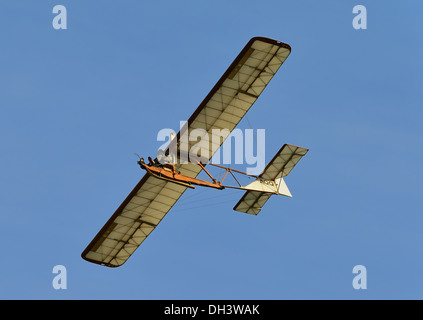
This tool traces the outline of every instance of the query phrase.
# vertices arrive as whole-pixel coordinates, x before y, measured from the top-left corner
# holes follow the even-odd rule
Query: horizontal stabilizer
[[[275,156],[269,163],[264,170],[260,177],[270,180],[274,180],[288,175],[300,160],[309,150],[305,148],[287,144],[285,144],[278,152]]]
[[[258,191],[247,191],[240,200],[234,208],[235,211],[237,211],[251,214],[256,215],[259,213],[264,204],[265,204],[272,194],[273,193],[265,193]]]
[[[308,151],[308,149],[287,144],[285,144],[278,152],[255,181],[242,188],[247,190],[233,209],[237,211],[257,215],[260,211],[271,195],[276,194],[292,197],[292,196],[283,178],[288,175],[299,161]]]

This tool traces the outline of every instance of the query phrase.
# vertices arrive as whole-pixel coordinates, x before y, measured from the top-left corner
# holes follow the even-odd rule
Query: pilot
[[[163,166],[171,169],[174,173],[176,172],[175,167],[175,156],[172,154],[170,154],[166,155],[165,151],[161,149],[159,149],[157,153],[157,161]]]
[[[155,161],[150,157],[148,157],[149,163],[148,165],[151,166],[155,166]]]

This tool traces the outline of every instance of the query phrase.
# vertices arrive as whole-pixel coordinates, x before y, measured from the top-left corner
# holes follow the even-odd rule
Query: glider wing
[[[83,252],[82,257],[87,261],[111,267],[116,267],[120,266],[127,261],[132,254],[138,247],[154,229],[185,191],[186,187],[158,179],[148,174],[146,174],[140,181]]]
[[[289,45],[275,40],[261,37],[255,37],[250,40],[189,119],[185,126],[171,143],[167,151],[175,150],[179,154],[177,168],[185,175],[195,178],[202,169],[195,162],[191,163],[189,155],[197,141],[189,141],[188,133],[192,133],[196,129],[202,129],[201,131],[208,135],[208,139],[201,138],[201,141],[209,142],[205,147],[207,154],[200,156],[200,160],[204,165],[208,162],[223,143],[226,137],[222,139],[213,139],[213,128],[218,132],[224,130],[229,134],[234,129],[251,107],[292,51]]]

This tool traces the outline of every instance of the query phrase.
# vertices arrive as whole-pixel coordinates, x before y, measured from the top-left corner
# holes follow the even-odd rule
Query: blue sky
[[[2,254],[0,271],[0,299],[423,299],[423,278],[422,151],[423,133],[421,127],[423,48],[421,15],[423,4],[419,1],[218,1],[101,1],[63,0],[51,1],[7,0],[0,3],[0,201]],[[266,129],[266,159],[270,160],[285,142],[311,149],[286,180],[294,198],[272,197],[257,217],[231,211],[243,192],[190,189],[124,266],[111,269],[88,263],[79,257],[82,251],[144,174],[136,164],[135,152],[146,156],[153,155],[162,143],[156,141],[158,130],[165,128],[179,129],[179,121],[187,120],[245,44],[254,36],[269,37],[291,44],[292,53],[247,116],[253,128]],[[56,4],[67,6],[68,30],[54,30],[52,9]],[[367,30],[354,30],[352,9],[357,3],[367,7]],[[367,267],[367,290],[354,290],[352,269],[356,264]],[[67,290],[55,290],[52,286],[54,265],[64,265],[67,270]],[[251,125],[244,119],[239,128],[247,128]],[[193,198],[202,202],[190,205]]]

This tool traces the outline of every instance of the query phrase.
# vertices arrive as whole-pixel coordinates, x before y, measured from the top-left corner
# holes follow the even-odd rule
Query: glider
[[[220,189],[233,188],[246,191],[233,210],[256,215],[272,195],[292,196],[283,179],[288,175],[301,158],[307,153],[309,149],[286,144],[281,148],[259,176],[252,176],[256,180],[245,186],[230,186],[222,184],[227,174],[247,174],[239,171],[214,164],[208,162],[223,142],[219,140],[219,145],[209,144],[209,159],[199,159],[194,163],[169,162],[162,163],[156,159],[149,158],[148,164],[142,157],[137,163],[147,172],[82,253],[82,258],[90,262],[109,267],[118,267],[125,263],[134,252],[155,228],[187,189],[199,186]],[[255,37],[250,40],[186,123],[186,130],[203,129],[210,135],[213,129],[225,129],[232,131],[246,114],[292,51],[289,45],[276,40],[262,37]],[[195,142],[187,141],[188,146],[182,146],[182,137],[184,133],[182,128],[164,152],[164,156],[168,156],[171,150],[175,150],[178,158],[183,157],[184,150],[190,150]],[[206,170],[205,165],[211,165],[227,170],[222,180],[218,181]],[[202,170],[211,178],[211,182],[196,178]]]

